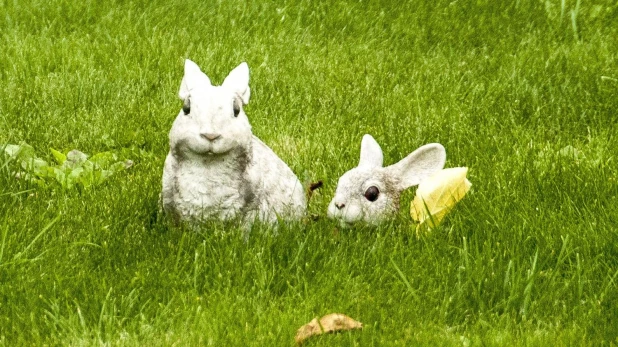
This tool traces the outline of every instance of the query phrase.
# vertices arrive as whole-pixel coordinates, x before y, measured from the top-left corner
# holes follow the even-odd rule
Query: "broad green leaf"
[[[40,169],[40,168],[44,167],[48,165],[46,161],[40,158],[35,158],[28,160],[24,160],[21,162],[21,166],[24,170],[35,173],[36,174]]]
[[[64,166],[70,168],[75,168],[80,166],[87,160],[88,156],[84,153],[76,149],[74,149],[67,154],[67,159]]]
[[[53,167],[53,172],[54,176],[53,176],[56,180],[63,188],[67,188],[67,176],[63,170],[57,167]]]
[[[127,169],[133,166],[134,162],[131,160],[127,160],[123,162],[123,163],[125,167],[125,169]]]
[[[97,169],[93,163],[89,160],[87,160],[80,166],[82,168],[86,171],[91,172]]]
[[[21,168],[16,174],[17,178],[31,181],[43,186],[48,182],[55,180],[65,189],[70,189],[77,185],[87,187],[98,185],[117,172],[125,170],[133,165],[132,160],[118,161],[117,154],[110,152],[103,152],[96,154],[89,159],[88,155],[76,149],[64,154],[52,148],[50,150],[57,165],[51,165],[41,158],[36,157],[34,149],[26,144],[19,145],[11,144],[0,145],[0,151],[4,151],[11,159],[17,161]]]
[[[462,199],[470,189],[471,184],[466,177],[468,169],[466,167],[443,169],[420,183],[417,189],[415,197],[411,205],[410,213],[413,220],[417,222],[417,233],[423,230],[428,230],[437,226],[442,220],[452,209],[458,201]]]
[[[33,147],[29,145],[25,144],[22,144],[17,159],[22,160],[30,160],[36,158],[35,152]]]
[[[12,144],[7,144],[3,146],[5,152],[10,158],[15,159],[19,153],[21,146]]]
[[[127,164],[124,162],[116,162],[109,167],[109,171],[110,171],[113,173],[119,172],[124,170],[127,168]]]
[[[99,174],[99,172],[97,171],[87,171],[89,172],[84,171],[80,176],[79,178],[79,182],[86,188],[97,184],[98,183],[96,178]]]
[[[99,182],[97,183],[101,183],[102,182],[114,174],[114,172],[110,170],[102,170],[100,171]]]
[[[557,154],[567,160],[575,164],[580,164],[581,161],[585,159],[584,155],[577,149],[571,145],[567,145],[559,150]]]
[[[34,158],[36,159],[32,160],[32,166],[34,169],[38,169],[40,168],[48,165],[48,163],[44,160],[40,158]]]
[[[66,162],[67,157],[66,155],[52,148],[50,148],[50,150],[56,162],[60,165],[64,164],[65,160]]]
[[[109,165],[117,160],[117,156],[114,153],[110,152],[102,152],[96,154],[91,157],[90,157],[89,161],[93,163],[96,166],[100,168],[107,168]]]
[[[42,166],[44,167],[40,167],[37,173],[38,176],[44,178],[55,178],[56,176],[56,168],[52,166]]]
[[[84,171],[84,170],[82,167],[78,167],[70,171],[69,177],[74,180],[77,180]]]
[[[27,160],[35,158],[35,152],[33,147],[27,144],[16,145],[12,144],[7,144],[4,148],[5,153],[7,153],[10,158],[17,160]]]

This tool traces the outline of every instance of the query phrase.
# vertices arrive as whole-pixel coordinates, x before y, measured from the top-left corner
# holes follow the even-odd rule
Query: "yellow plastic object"
[[[417,189],[415,197],[411,204],[410,214],[413,220],[418,223],[416,230],[417,234],[422,231],[426,231],[439,225],[445,215],[449,213],[459,200],[463,198],[470,189],[471,184],[466,177],[468,168],[466,167],[443,169],[420,183]]]

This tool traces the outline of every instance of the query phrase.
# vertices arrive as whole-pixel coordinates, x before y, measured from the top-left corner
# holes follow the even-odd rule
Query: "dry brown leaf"
[[[319,335],[325,333],[356,329],[362,329],[362,323],[359,322],[343,314],[333,313],[322,317],[319,321],[316,317],[312,321],[298,329],[295,338],[296,342],[300,344],[301,343],[308,338],[315,335]]]
[[[313,196],[314,192],[323,186],[323,182],[324,181],[320,180],[316,182],[310,182],[307,187],[305,192],[306,194],[307,201],[311,200],[312,196]]]

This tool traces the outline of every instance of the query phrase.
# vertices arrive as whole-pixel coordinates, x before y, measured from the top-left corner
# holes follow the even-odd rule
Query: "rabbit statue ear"
[[[369,134],[365,134],[362,140],[360,154],[359,167],[367,167],[369,168],[382,167],[383,163],[383,154],[381,149],[379,145],[373,137]]]
[[[397,163],[392,165],[387,168],[392,176],[399,179],[400,190],[413,186],[418,185],[422,180],[443,168],[446,160],[446,153],[444,148],[441,144],[435,143],[422,146]]]
[[[225,79],[222,86],[229,88],[238,94],[241,98],[244,105],[248,104],[250,95],[249,80],[249,69],[247,63],[243,62],[229,73],[229,74]]]
[[[181,83],[179,94],[180,99],[185,100],[187,99],[189,95],[191,90],[201,87],[207,87],[212,85],[209,79],[200,69],[197,64],[190,60],[186,58],[184,69],[184,76]]]

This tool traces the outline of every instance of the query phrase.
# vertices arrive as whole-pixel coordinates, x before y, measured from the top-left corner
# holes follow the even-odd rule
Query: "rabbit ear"
[[[186,58],[184,69],[184,76],[182,80],[179,92],[179,96],[181,100],[186,100],[189,95],[191,90],[197,88],[201,86],[211,86],[211,83],[209,79],[200,69],[197,64],[190,60]]]
[[[444,148],[441,144],[435,143],[422,146],[397,163],[392,165],[387,168],[392,176],[399,179],[400,189],[403,190],[409,187],[417,185],[425,178],[442,169],[446,160],[446,153]]]
[[[225,79],[222,86],[227,87],[231,89],[239,95],[245,105],[249,102],[250,93],[249,82],[249,69],[247,63],[243,62],[229,73],[229,74]]]
[[[365,134],[362,139],[360,155],[360,160],[358,166],[368,167],[371,168],[378,167],[382,167],[383,163],[383,154],[381,149],[379,145],[373,137],[369,134]]]

